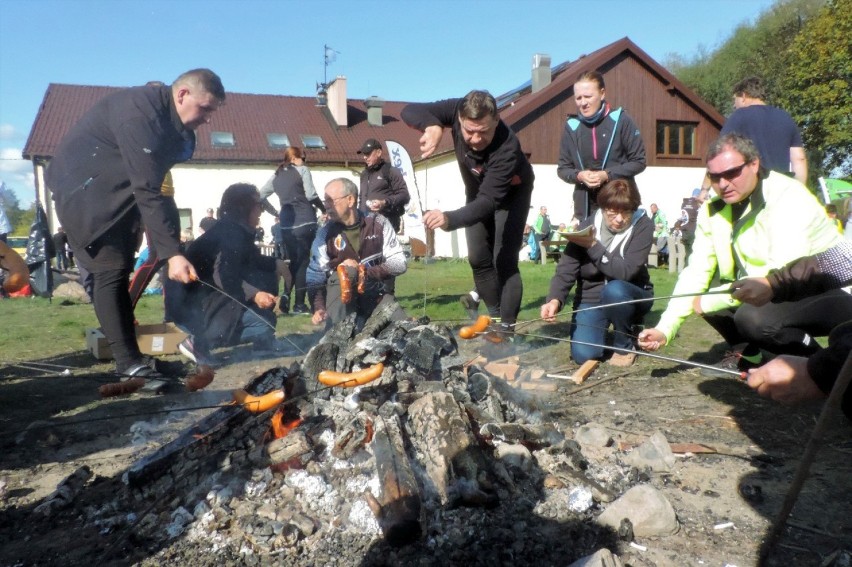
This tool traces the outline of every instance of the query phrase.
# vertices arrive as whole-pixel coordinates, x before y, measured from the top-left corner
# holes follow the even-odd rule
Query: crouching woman
[[[612,347],[634,351],[633,331],[634,325],[639,325],[652,306],[652,301],[622,302],[653,298],[653,289],[646,263],[653,240],[654,224],[640,207],[641,199],[637,189],[625,180],[619,179],[607,183],[597,196],[598,211],[579,225],[578,231],[590,226],[592,232],[587,236],[571,236],[557,266],[545,304],[541,308],[541,318],[552,323],[561,310],[571,290],[576,284],[570,338],[579,343],[572,343],[571,353],[574,361],[581,364],[591,359],[603,359],[605,352],[603,345],[610,325],[613,329]],[[609,362],[617,366],[629,366],[634,362],[636,354],[616,349]]]

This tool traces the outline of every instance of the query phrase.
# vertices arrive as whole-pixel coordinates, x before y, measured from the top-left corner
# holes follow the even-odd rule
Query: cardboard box
[[[178,353],[178,345],[188,335],[171,323],[159,323],[161,324],[139,325],[136,328],[137,342],[142,353],[157,356]],[[86,347],[97,359],[106,360],[113,358],[111,349],[101,329],[86,328]]]

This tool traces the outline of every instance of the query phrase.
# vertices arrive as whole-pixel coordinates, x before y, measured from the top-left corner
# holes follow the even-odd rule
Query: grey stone
[[[603,426],[593,421],[579,427],[574,436],[574,440],[583,445],[599,447],[606,447],[610,445],[613,440],[608,430]]]
[[[91,299],[82,285],[75,281],[68,281],[57,286],[53,291],[53,299],[61,299],[73,303],[80,303],[87,304],[91,303]]]
[[[675,459],[668,442],[661,432],[657,431],[644,443],[635,449],[624,458],[624,462],[640,469],[646,467],[655,472],[667,472],[673,470]]]
[[[632,488],[611,504],[596,520],[600,525],[618,530],[624,518],[629,519],[633,526],[633,533],[638,537],[672,535],[678,531],[679,526],[674,509],[662,493],[651,485],[639,485]]]
[[[620,559],[609,550],[604,548],[597,551],[594,554],[578,559],[567,567],[623,567],[623,564]]]

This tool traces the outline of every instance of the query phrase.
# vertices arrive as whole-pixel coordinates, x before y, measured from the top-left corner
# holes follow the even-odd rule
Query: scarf
[[[578,113],[578,120],[587,125],[588,126],[592,126],[596,124],[604,117],[610,112],[610,105],[604,100],[599,110],[595,114],[588,118]]]

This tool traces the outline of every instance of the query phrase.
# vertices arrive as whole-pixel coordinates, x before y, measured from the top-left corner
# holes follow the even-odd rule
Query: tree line
[[[700,46],[697,54],[688,60],[678,55],[669,56],[665,64],[677,77],[725,115],[732,113],[732,85],[747,76],[759,76],[763,81],[768,92],[767,103],[783,108],[791,114],[801,129],[809,163],[811,187],[815,187],[818,176],[849,177],[852,173],[852,62],[852,0],[780,0],[751,24],[741,24],[722,45],[712,50]]]

